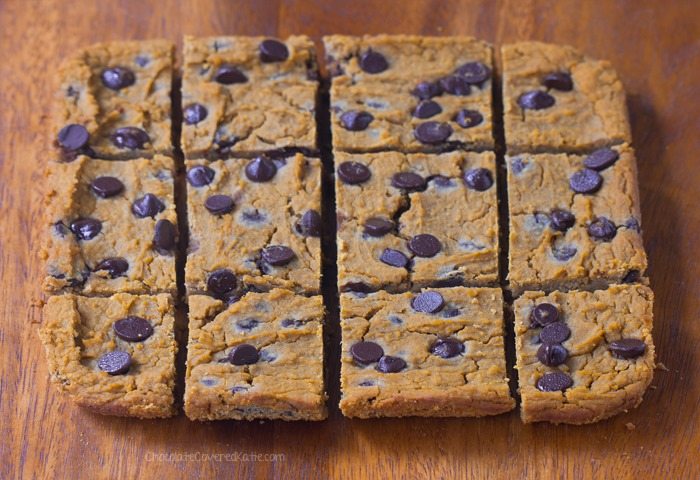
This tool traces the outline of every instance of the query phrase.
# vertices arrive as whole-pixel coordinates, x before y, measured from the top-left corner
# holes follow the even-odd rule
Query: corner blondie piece
[[[638,406],[652,379],[654,367],[654,347],[651,334],[652,322],[653,293],[648,287],[640,285],[612,285],[607,290],[589,291],[555,292],[547,295],[543,292],[527,292],[514,302],[517,364],[521,398],[521,419],[526,423],[545,421],[560,423],[581,424],[595,422]]]
[[[580,152],[632,141],[623,86],[609,62],[590,59],[571,47],[537,42],[522,42],[503,46],[501,52],[503,67],[503,98],[505,137],[508,152],[512,154],[524,152]]]
[[[272,160],[264,156],[249,160],[235,159],[210,162],[205,160],[187,161],[188,197],[188,217],[190,232],[190,241],[185,280],[189,294],[206,292],[222,299],[234,298],[250,287],[259,290],[268,290],[276,286],[302,293],[317,293],[320,287],[321,267],[320,235],[321,231],[320,201],[321,197],[321,167],[320,160],[297,154],[290,158]]]
[[[257,155],[262,152],[277,156],[285,156],[298,151],[312,156],[317,154],[316,141],[315,110],[318,85],[318,76],[313,41],[305,36],[292,36],[283,41],[264,37],[212,37],[198,38],[186,36],[184,42],[184,55],[182,101],[183,114],[182,147],[187,158],[207,158],[211,159]]]
[[[338,228],[338,281],[340,291],[369,292],[384,289],[393,292],[424,288],[465,285],[484,286],[496,284],[498,277],[498,227],[494,153],[450,152],[437,155],[385,152],[365,155],[341,153],[335,154]]]
[[[189,336],[184,413],[192,420],[246,419],[321,420],[327,417],[323,375],[323,305],[321,296],[307,297],[296,295],[286,290],[276,289],[266,293],[248,293],[237,302],[227,307],[222,301],[206,296],[189,296]]]
[[[492,50],[489,44],[467,37],[425,37],[402,35],[391,36],[387,35],[356,37],[335,35],[324,38],[332,82],[331,91],[331,114],[333,142],[336,151],[363,152],[394,150],[405,152],[436,152],[459,147],[473,149],[493,149],[492,124]]]
[[[342,353],[341,358],[341,411],[345,416],[362,418],[415,416],[436,417],[457,417],[495,415],[514,409],[514,400],[510,395],[506,370],[503,331],[503,301],[501,291],[495,288],[456,288],[425,290],[419,294],[406,293],[395,295],[384,292],[368,294],[341,294]]]
[[[44,320],[39,332],[46,352],[51,379],[58,389],[68,394],[78,404],[103,414],[144,418],[162,418],[172,416],[175,412],[173,390],[175,382],[175,364],[176,344],[174,336],[174,312],[170,296],[165,294],[153,296],[138,296],[120,293],[107,298],[91,298],[70,294],[50,297],[43,310]]]
[[[141,159],[125,162],[94,160],[81,156],[71,163],[49,163],[46,202],[48,234],[41,255],[46,263],[46,274],[43,284],[45,291],[55,293],[68,291],[76,293],[105,295],[122,292],[135,293],[176,292],[175,255],[177,220],[173,195],[173,159],[157,154],[153,159]]]
[[[587,156],[560,154],[525,154],[507,157],[510,224],[509,275],[510,285],[516,293],[527,289],[546,290],[584,288],[599,288],[612,283],[637,282],[643,277],[648,264],[642,241],[636,163],[632,149],[627,144],[598,150]]]
[[[63,160],[69,161],[81,154],[104,159],[127,159],[151,156],[156,153],[168,154],[172,152],[171,137],[171,94],[174,44],[164,40],[127,41],[96,44],[81,50],[65,61],[59,69],[60,89],[57,93],[54,114],[56,145]]]

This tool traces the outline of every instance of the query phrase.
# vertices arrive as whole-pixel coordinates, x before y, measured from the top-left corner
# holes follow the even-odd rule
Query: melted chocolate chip
[[[126,259],[119,257],[110,257],[112,258],[107,258],[98,263],[94,268],[95,271],[107,271],[111,278],[113,279],[123,275],[127,271],[129,267],[128,261]]]
[[[162,219],[157,221],[154,230],[153,245],[156,251],[164,255],[168,254],[174,250],[176,243],[177,233],[175,225],[167,219]]]
[[[288,59],[289,55],[289,51],[286,45],[278,40],[274,39],[266,39],[259,44],[259,54],[260,60],[264,63],[282,62]]]
[[[99,234],[102,228],[102,222],[96,219],[87,217],[75,219],[70,225],[70,229],[76,236],[80,240],[90,240]]]
[[[557,307],[550,303],[540,303],[534,307],[530,315],[530,321],[532,326],[537,327],[541,327],[558,321],[559,317],[559,312]]]
[[[207,290],[217,296],[224,296],[227,294],[232,292],[237,286],[237,279],[233,272],[227,269],[219,269],[210,274],[207,280]]]
[[[118,90],[133,85],[135,82],[135,76],[132,70],[118,66],[104,69],[101,74],[101,78],[103,85],[112,90]]]
[[[420,191],[426,189],[426,180],[421,176],[413,172],[399,172],[392,175],[391,183],[393,187],[409,191]]]
[[[101,176],[93,180],[90,185],[92,191],[98,196],[102,198],[108,198],[119,194],[125,189],[124,184],[117,178],[109,176]]]
[[[261,255],[264,261],[273,266],[284,266],[291,262],[296,256],[293,250],[287,246],[277,245],[272,245],[263,249]]]
[[[404,268],[408,265],[409,261],[408,257],[400,251],[394,249],[386,248],[382,253],[379,258],[380,261],[390,266],[400,268]]]
[[[111,135],[111,140],[114,145],[119,148],[124,148],[132,150],[140,149],[144,149],[146,143],[150,142],[150,139],[147,133],[142,129],[135,127],[123,127],[118,129]]]
[[[386,59],[382,54],[371,49],[369,49],[360,55],[359,62],[360,68],[367,73],[374,74],[380,73],[386,70],[389,66],[389,65]]]
[[[554,257],[556,259],[563,262],[567,261],[574,257],[577,253],[577,248],[572,245],[563,244],[565,245],[556,245],[552,247],[552,254]]]
[[[145,218],[150,217],[154,218],[160,212],[164,211],[165,207],[164,203],[159,198],[152,194],[149,193],[133,201],[131,209],[133,214],[138,218]]]
[[[456,338],[448,337],[450,338],[439,338],[430,348],[430,352],[435,355],[445,359],[454,357],[464,352],[465,348],[464,344]]]
[[[415,96],[422,100],[429,99],[442,94],[443,90],[439,83],[440,82],[433,82],[425,81],[420,83],[410,92]]]
[[[563,72],[554,72],[545,76],[541,84],[550,89],[562,91],[571,91],[573,88],[573,81],[569,73]]]
[[[364,233],[370,236],[375,237],[381,237],[392,231],[394,228],[394,223],[390,220],[379,217],[371,217],[366,220],[364,224]]]
[[[641,274],[639,270],[634,269],[630,270],[629,270],[621,280],[622,283],[634,283],[639,281],[641,277]]]
[[[368,128],[369,124],[373,121],[374,117],[371,113],[364,111],[359,111],[351,110],[343,113],[340,117],[340,123],[346,130],[353,131],[362,131]]]
[[[436,102],[432,100],[422,100],[417,105],[413,112],[414,117],[422,119],[426,119],[436,115],[442,112],[442,107]]]
[[[449,124],[440,122],[430,121],[419,124],[415,129],[414,134],[415,138],[420,142],[426,144],[437,144],[445,142],[453,133],[453,129]]]
[[[538,90],[530,91],[523,94],[518,98],[518,103],[521,108],[535,110],[545,109],[551,107],[555,104],[555,98],[548,93]]]
[[[212,182],[215,176],[215,171],[209,167],[204,165],[198,165],[191,168],[187,173],[187,179],[190,184],[194,187],[200,187],[208,185]]]
[[[368,341],[361,341],[353,344],[350,348],[350,353],[355,361],[356,362],[362,365],[367,365],[375,362],[384,356],[384,352],[381,346],[374,342]]]
[[[416,312],[431,313],[438,313],[444,306],[444,299],[439,292],[431,291],[425,291],[415,296],[411,301],[411,306]]]
[[[89,138],[89,134],[87,130],[84,126],[77,124],[70,124],[63,127],[59,132],[57,138],[58,144],[63,148],[67,150],[78,150],[87,145]]]
[[[439,81],[439,83],[444,92],[452,95],[461,96],[468,96],[471,92],[471,86],[469,82],[462,76],[456,75],[452,75],[441,78]]]
[[[569,182],[570,187],[575,193],[591,194],[597,192],[601,187],[603,180],[599,173],[597,171],[586,168],[584,168],[571,175]]]
[[[258,327],[260,322],[254,318],[247,318],[236,321],[236,327],[241,330],[250,331]]]
[[[490,171],[485,168],[474,168],[464,172],[463,177],[465,184],[470,188],[479,191],[484,191],[489,189],[493,184],[493,178]]]
[[[277,171],[277,167],[273,161],[265,157],[260,156],[252,160],[246,165],[245,170],[246,177],[251,181],[258,183],[266,182],[272,179],[275,175]]]
[[[542,364],[553,367],[563,364],[568,357],[568,350],[560,344],[551,344],[543,343],[539,348],[537,352],[537,358]]]
[[[104,354],[98,359],[97,365],[99,369],[111,375],[118,375],[125,374],[129,371],[131,364],[131,355],[123,351],[115,350]]]
[[[595,151],[588,155],[584,161],[585,167],[597,171],[601,171],[613,165],[619,158],[619,153],[616,151],[609,148],[603,148]]]
[[[307,210],[302,216],[297,225],[297,231],[302,235],[310,237],[320,237],[322,229],[322,219],[320,213],[315,210]]]
[[[113,329],[116,335],[123,340],[130,342],[141,342],[147,339],[153,334],[154,330],[151,324],[143,318],[136,316],[128,316],[116,321],[113,325]]]
[[[233,65],[229,64],[222,64],[218,69],[214,76],[215,81],[221,84],[227,85],[240,83],[244,83],[248,81],[247,77],[240,69]]]
[[[223,215],[231,212],[234,208],[235,204],[233,199],[231,196],[219,194],[208,196],[208,198],[205,201],[204,205],[207,210],[212,214],[217,215]]]
[[[469,62],[462,65],[455,70],[455,74],[456,74],[462,77],[469,83],[475,85],[481,84],[490,78],[491,74],[490,68],[481,62]]]
[[[567,325],[560,321],[547,324],[540,333],[540,340],[544,343],[553,344],[558,343],[562,343],[570,337],[571,331]]]
[[[570,212],[566,210],[560,209],[553,209],[550,214],[550,226],[555,230],[564,232],[566,231],[575,225],[575,216]]]
[[[615,357],[623,359],[630,359],[638,357],[644,354],[646,350],[646,345],[643,340],[632,338],[625,338],[610,342],[609,349]]]
[[[587,229],[589,236],[597,240],[608,242],[612,240],[616,235],[617,229],[614,223],[605,217],[599,217],[588,225]]]
[[[454,115],[453,119],[460,127],[465,128],[470,128],[478,125],[483,122],[483,115],[479,112],[475,110],[465,109],[461,109]]]
[[[208,114],[208,110],[202,105],[198,103],[194,103],[186,106],[183,110],[183,119],[185,124],[192,125],[196,124],[202,121],[206,118]]]
[[[359,162],[347,161],[339,164],[337,171],[340,180],[347,184],[353,185],[363,183],[369,180],[371,176],[371,170],[365,165]]]
[[[359,294],[365,294],[374,292],[376,289],[362,282],[348,282],[343,285],[341,290],[345,292],[353,292]]]
[[[257,349],[252,345],[244,343],[236,346],[228,353],[228,360],[231,364],[239,366],[254,364],[259,360],[259,354]]]
[[[411,238],[408,242],[408,247],[416,256],[427,258],[435,256],[436,254],[440,252],[442,247],[440,241],[435,236],[428,234],[420,234]]]
[[[376,366],[376,370],[383,373],[396,373],[406,368],[406,362],[402,358],[391,356],[382,356],[379,360]]]
[[[543,375],[537,382],[536,386],[540,391],[545,392],[564,391],[573,385],[573,381],[570,376],[562,372],[557,371],[555,372],[550,372]]]

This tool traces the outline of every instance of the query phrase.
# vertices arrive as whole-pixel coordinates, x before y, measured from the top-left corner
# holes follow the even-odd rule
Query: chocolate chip
[[[450,338],[439,338],[430,348],[430,352],[435,355],[445,359],[454,357],[464,352],[465,351],[465,347],[463,343],[457,339],[449,337]]]
[[[438,313],[444,306],[444,300],[442,296],[439,292],[431,291],[427,291],[417,294],[411,301],[411,306],[416,312],[431,313]]]
[[[259,54],[260,60],[264,63],[281,62],[287,60],[289,56],[289,51],[286,45],[278,40],[274,39],[266,39],[259,44]]]
[[[550,323],[544,327],[540,333],[540,339],[543,343],[554,344],[563,342],[570,337],[571,331],[569,327],[560,321]]]
[[[550,372],[543,375],[537,382],[536,386],[540,391],[547,392],[564,391],[573,385],[573,381],[570,376],[560,371]]]
[[[59,132],[57,138],[58,144],[65,149],[70,150],[78,150],[87,145],[89,138],[89,134],[87,130],[84,126],[77,124],[70,124],[63,127]]]
[[[429,178],[429,181],[432,182],[437,186],[441,188],[445,188],[453,186],[453,183],[451,178],[441,175],[434,175]]]
[[[150,139],[147,133],[142,129],[135,127],[123,127],[118,129],[111,135],[111,140],[114,145],[119,148],[124,148],[133,150],[138,149],[143,149],[146,143],[150,142]]]
[[[118,90],[133,85],[135,82],[135,76],[132,70],[124,67],[117,67],[119,66],[104,69],[101,74],[101,78],[103,85],[112,90]]]
[[[222,215],[231,212],[234,208],[234,201],[232,197],[227,195],[217,194],[208,197],[205,201],[204,205],[207,210],[211,213],[215,215]]]
[[[584,164],[587,168],[598,171],[601,171],[613,165],[619,158],[619,153],[616,151],[609,148],[602,148],[593,152],[584,159]]]
[[[483,83],[491,77],[491,69],[482,62],[474,61],[476,62],[469,62],[462,65],[455,70],[455,73],[461,76],[471,84],[478,85]]]
[[[360,294],[365,294],[373,292],[377,290],[371,286],[366,284],[362,282],[347,282],[342,286],[342,291],[347,292],[352,292]]]
[[[360,55],[359,62],[360,68],[367,73],[374,74],[380,73],[386,70],[389,66],[387,60],[382,54],[371,49],[369,49]]]
[[[175,225],[168,220],[162,219],[157,221],[154,230],[153,244],[155,249],[160,253],[166,255],[172,251],[175,247],[177,234]]]
[[[347,161],[339,164],[337,171],[339,177],[344,183],[352,185],[363,183],[369,180],[371,176],[371,170],[365,165],[359,162]]]
[[[394,228],[394,223],[391,221],[384,218],[378,217],[371,217],[366,220],[364,224],[364,233],[370,236],[375,237],[381,237],[392,231]]]
[[[128,316],[119,320],[118,320],[113,324],[113,328],[116,335],[123,340],[130,342],[140,342],[145,340],[153,334],[154,330],[151,324],[143,318],[136,316]]]
[[[392,175],[391,183],[393,187],[410,191],[420,191],[426,189],[426,180],[421,176],[413,172],[399,172]]]
[[[322,229],[322,219],[320,213],[315,210],[307,210],[302,216],[297,225],[297,231],[304,236],[313,237],[320,237]]]
[[[277,245],[272,245],[263,249],[261,254],[264,261],[273,266],[284,266],[291,262],[296,256],[293,250],[287,246]]]
[[[512,172],[516,175],[518,175],[524,171],[528,164],[528,163],[524,161],[521,157],[516,157],[511,160],[510,164]]]
[[[621,280],[622,283],[634,283],[640,280],[641,274],[639,270],[633,269],[629,270]]]
[[[183,117],[184,123],[189,125],[193,125],[198,123],[202,121],[207,117],[208,113],[207,108],[202,105],[198,103],[194,103],[187,106],[183,109]]]
[[[629,359],[638,357],[644,354],[646,350],[646,345],[642,339],[624,338],[610,342],[609,349],[615,357],[623,359]]]
[[[249,210],[244,211],[241,216],[246,222],[255,223],[260,223],[266,220],[266,216],[262,213],[256,209],[251,211]]]
[[[133,201],[131,209],[133,214],[138,218],[154,217],[165,209],[165,205],[159,198],[152,194],[149,193]]]
[[[537,352],[537,358],[542,364],[553,367],[563,364],[568,357],[568,350],[560,344],[551,344],[543,343],[539,348]]]
[[[288,318],[281,321],[281,326],[284,328],[289,328],[291,327],[298,328],[304,325],[305,322],[302,320]]]
[[[112,258],[107,258],[98,263],[94,268],[95,271],[107,271],[112,279],[116,278],[123,275],[127,271],[129,267],[128,261],[126,259],[119,257],[110,257]]]
[[[471,86],[467,80],[464,77],[456,75],[451,75],[441,78],[439,81],[440,86],[443,90],[445,92],[452,95],[463,96],[468,96],[471,92]]]
[[[189,169],[187,173],[187,179],[190,184],[194,187],[200,187],[205,186],[211,183],[215,176],[215,171],[209,167],[204,165],[198,165]]]
[[[376,370],[383,373],[395,373],[400,371],[406,368],[406,362],[402,358],[391,356],[382,356],[379,360],[376,366]]]
[[[479,112],[475,110],[461,109],[454,115],[453,119],[457,124],[463,128],[470,128],[478,125],[483,122],[483,115]]]
[[[124,189],[124,184],[117,178],[109,176],[101,176],[103,177],[98,177],[91,182],[90,186],[92,191],[101,198],[107,198],[120,194]]]
[[[76,236],[80,240],[90,240],[99,234],[102,228],[102,222],[96,219],[87,217],[83,217],[75,220],[70,224],[70,229]]]
[[[245,170],[246,177],[253,182],[260,183],[266,182],[272,179],[275,175],[277,171],[277,167],[273,161],[265,157],[261,156],[252,160],[246,165]]]
[[[353,131],[364,131],[374,119],[373,115],[368,112],[351,110],[343,113],[340,117],[340,123],[346,130]]]
[[[229,64],[224,64],[219,67],[214,76],[215,81],[221,84],[227,85],[239,83],[244,83],[248,81],[247,77],[240,69],[233,65]]]
[[[409,261],[405,254],[400,251],[394,249],[386,248],[382,253],[379,258],[380,261],[388,265],[399,268],[404,268],[408,265]]]
[[[374,386],[375,384],[376,383],[372,380],[365,380],[361,382],[357,385],[364,387]]]
[[[570,212],[566,210],[560,209],[553,209],[550,214],[550,226],[555,230],[564,232],[575,225],[575,216]]]
[[[449,124],[433,121],[429,121],[419,124],[414,131],[415,138],[420,142],[426,144],[437,144],[445,142],[453,133],[453,129]]]
[[[443,92],[442,88],[438,82],[423,81],[418,84],[412,91],[411,93],[415,96],[422,100],[429,99],[442,94]]]
[[[115,350],[104,354],[98,359],[97,365],[99,369],[111,375],[119,375],[127,373],[129,371],[131,364],[131,355],[123,351]]]
[[[403,319],[395,315],[391,315],[387,317],[389,318],[388,319],[391,323],[396,325],[400,325],[404,323]]]
[[[518,98],[518,103],[521,108],[526,109],[538,110],[552,107],[555,103],[555,98],[548,93],[538,90],[530,91],[523,94]]]
[[[489,189],[494,184],[491,172],[485,168],[474,168],[464,172],[463,177],[465,184],[470,188],[479,191],[484,191]]]
[[[569,182],[570,187],[574,192],[579,193],[589,194],[597,192],[601,187],[603,180],[600,174],[592,169],[585,168],[576,172],[570,177]]]
[[[577,253],[577,248],[572,245],[560,245],[552,247],[552,254],[554,257],[556,259],[563,262],[567,261],[574,257]]]
[[[436,115],[442,112],[442,107],[436,102],[432,100],[421,100],[416,107],[413,112],[413,116],[422,119],[426,119]]]
[[[415,254],[420,257],[430,258],[434,256],[441,251],[441,243],[435,236],[428,234],[420,234],[412,237],[408,242],[408,248]]]
[[[210,274],[207,280],[207,290],[212,293],[218,296],[223,296],[233,291],[237,285],[237,279],[233,272],[227,269],[219,269]]]
[[[548,88],[561,91],[571,91],[573,88],[573,82],[570,74],[563,72],[554,72],[545,76],[541,84]]]
[[[356,362],[362,365],[367,365],[378,361],[385,354],[381,346],[374,342],[368,341],[361,341],[353,344],[350,348],[350,353],[355,361]]]
[[[260,321],[254,318],[247,318],[236,321],[236,325],[238,329],[246,331],[250,331],[258,327]]]
[[[231,364],[239,366],[254,364],[258,361],[259,357],[258,350],[252,345],[245,343],[236,346],[228,353],[228,360]]]
[[[457,316],[460,315],[460,310],[456,308],[451,308],[443,310],[442,315],[443,318],[452,318]]]
[[[639,222],[636,218],[632,217],[631,217],[625,221],[624,226],[627,228],[637,232],[641,232],[641,227]]]
[[[617,229],[614,223],[605,217],[599,217],[588,225],[587,229],[589,236],[600,241],[609,242],[616,236]]]
[[[530,315],[530,321],[532,326],[538,327],[542,327],[551,323],[557,322],[559,318],[559,312],[557,307],[550,303],[540,303],[534,307]]]

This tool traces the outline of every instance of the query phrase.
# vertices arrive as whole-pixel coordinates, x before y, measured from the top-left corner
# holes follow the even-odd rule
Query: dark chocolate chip
[[[288,318],[281,321],[281,326],[284,328],[289,328],[291,327],[298,328],[304,325],[305,322],[302,320]]]
[[[394,223],[387,219],[379,217],[371,217],[366,220],[364,224],[364,233],[370,236],[375,237],[381,237],[392,231],[394,228]]]
[[[563,244],[565,245],[556,245],[552,247],[552,255],[558,260],[564,262],[569,260],[574,257],[577,253],[577,248],[572,245]]]
[[[464,344],[456,338],[448,337],[450,338],[439,338],[430,348],[430,352],[435,355],[445,359],[454,357],[464,352],[465,348]]]
[[[432,100],[421,100],[415,108],[413,112],[414,117],[422,119],[426,119],[436,115],[442,112],[442,107],[436,102]]]
[[[147,133],[142,129],[135,127],[123,127],[118,129],[111,135],[111,140],[114,145],[119,148],[124,148],[133,150],[138,149],[143,149],[146,143],[150,142],[150,139]]]
[[[138,218],[154,217],[165,209],[165,205],[159,198],[152,194],[149,193],[135,200],[132,204],[132,213]]]
[[[622,283],[634,283],[639,281],[641,277],[641,274],[639,270],[633,269],[628,271],[622,279],[621,278]]]
[[[142,55],[139,55],[134,58],[135,63],[141,67],[144,67],[150,63],[150,59],[146,56]]]
[[[553,344],[558,343],[562,343],[570,337],[571,331],[569,327],[561,321],[558,321],[547,324],[540,333],[540,340],[544,343]]]
[[[470,128],[478,125],[483,122],[483,115],[479,112],[475,110],[465,109],[461,109],[454,115],[453,119],[457,124],[463,128]]]
[[[322,229],[322,219],[320,213],[315,210],[307,210],[302,216],[297,225],[298,232],[302,235],[310,237],[320,237]]]
[[[130,342],[140,342],[145,340],[153,334],[154,330],[151,324],[146,319],[136,316],[128,316],[119,320],[118,320],[113,324],[113,328],[116,335],[123,340]]]
[[[573,385],[573,381],[571,377],[565,373],[558,371],[554,372],[550,372],[545,374],[538,380],[536,385],[539,390],[545,392],[564,391]]]
[[[569,182],[570,187],[574,192],[579,193],[589,194],[597,192],[602,185],[603,179],[597,171],[586,168],[584,168],[571,175]]]
[[[442,311],[442,317],[447,318],[452,318],[457,316],[460,315],[460,310],[456,308],[449,308]]]
[[[638,357],[644,354],[646,350],[646,345],[644,341],[640,339],[630,338],[624,338],[610,342],[609,349],[616,358],[629,359]]]
[[[469,62],[462,65],[455,70],[455,73],[463,77],[471,84],[478,85],[483,83],[491,77],[491,69],[483,63],[475,61],[476,62]]]
[[[110,257],[112,258],[107,258],[98,263],[94,268],[95,271],[107,271],[112,279],[116,278],[123,275],[127,271],[129,267],[128,261],[126,259],[119,257]]]
[[[272,245],[263,249],[261,254],[264,261],[273,266],[284,266],[291,262],[296,256],[293,250],[287,246],[277,245]]]
[[[392,175],[391,183],[393,187],[410,191],[418,191],[426,189],[426,180],[421,176],[413,172],[399,172]]]
[[[342,286],[342,291],[347,292],[352,292],[360,294],[365,294],[374,292],[376,289],[362,282],[347,282]]]
[[[256,209],[251,211],[249,210],[244,211],[241,216],[245,221],[253,223],[260,223],[266,220],[266,216],[262,213]]]
[[[560,344],[551,344],[543,343],[539,348],[537,352],[537,358],[542,364],[553,367],[563,364],[568,357],[568,350]]]
[[[129,371],[131,364],[131,355],[123,351],[115,350],[104,354],[98,359],[97,365],[99,369],[111,375],[119,375],[127,373]]]
[[[343,113],[340,117],[340,123],[346,130],[353,131],[362,131],[366,129],[373,120],[374,118],[370,112],[350,110]]]
[[[90,185],[92,191],[101,198],[107,198],[120,194],[124,189],[124,184],[117,178],[109,176],[101,176],[93,180]]]
[[[371,49],[369,49],[360,55],[359,62],[360,68],[367,73],[374,74],[380,73],[386,70],[389,66],[389,65],[386,59],[382,54]]]
[[[528,164],[520,157],[516,157],[511,160],[510,164],[512,172],[516,175],[520,174],[527,166]]]
[[[564,232],[566,231],[575,225],[575,216],[570,212],[566,210],[560,209],[553,209],[550,213],[550,226],[555,230]]]
[[[538,110],[552,107],[555,103],[555,98],[548,93],[538,90],[530,91],[523,94],[518,98],[518,103],[521,108],[526,109]]]
[[[184,123],[189,125],[193,125],[198,123],[202,121],[207,117],[208,113],[207,108],[202,105],[198,103],[193,103],[185,107],[183,111],[183,117]]]
[[[414,134],[415,138],[420,142],[426,144],[437,144],[445,142],[453,133],[453,129],[449,124],[435,121],[430,121],[419,124],[415,129]]]
[[[444,299],[439,292],[431,291],[427,291],[417,294],[411,301],[411,306],[416,312],[431,313],[438,313],[444,306]]]
[[[223,296],[233,291],[237,285],[237,279],[233,272],[227,269],[219,269],[210,274],[207,280],[207,290],[212,293],[218,296]]]
[[[562,91],[571,91],[573,88],[573,82],[571,77],[569,73],[563,72],[554,72],[545,76],[541,84],[550,89]]]
[[[70,228],[79,240],[90,240],[99,234],[102,228],[102,222],[96,219],[87,217],[83,217],[75,220],[70,224]]]
[[[222,215],[231,212],[234,208],[235,203],[232,197],[228,195],[216,194],[208,197],[205,201],[204,205],[207,210],[211,213],[215,215]]]
[[[364,387],[374,386],[375,384],[373,380],[365,380],[361,382],[357,385]]]
[[[597,171],[601,171],[613,165],[619,158],[619,153],[613,149],[607,148],[603,148],[595,151],[588,155],[584,161],[584,165],[588,168]]]
[[[432,182],[437,186],[441,188],[446,188],[454,185],[451,178],[441,175],[434,175],[429,178],[429,181]]]
[[[259,44],[259,53],[260,59],[263,63],[282,62],[288,59],[289,55],[289,51],[286,45],[278,40],[274,39],[266,39]]]
[[[559,317],[559,312],[557,307],[550,303],[540,303],[534,307],[530,315],[531,325],[535,327],[542,327],[558,321]]]
[[[244,83],[248,81],[247,77],[240,69],[233,65],[229,64],[224,64],[219,67],[214,76],[215,81],[221,84],[227,85],[239,83]]]
[[[616,236],[617,229],[614,223],[605,217],[599,217],[588,225],[587,229],[589,236],[600,241],[609,242]]]
[[[484,191],[489,189],[494,184],[491,172],[485,168],[474,168],[464,172],[463,177],[465,184],[470,188],[479,191]]]
[[[166,255],[170,253],[175,247],[177,234],[175,225],[167,219],[162,219],[157,221],[154,230],[153,244],[155,249],[161,254]]]
[[[63,127],[59,132],[57,138],[58,144],[65,149],[70,150],[78,150],[87,145],[89,138],[89,134],[87,130],[84,126],[77,124],[70,124]]]
[[[435,236],[428,234],[420,234],[412,237],[408,242],[408,247],[412,252],[418,256],[427,258],[435,256],[436,254],[440,252],[442,247],[440,241]]]
[[[236,326],[241,330],[250,331],[258,327],[260,321],[254,318],[247,318],[236,321]]]
[[[112,90],[118,90],[133,85],[135,82],[135,76],[132,70],[118,66],[104,69],[101,74],[101,78],[103,85]]]
[[[394,249],[386,248],[382,253],[379,258],[380,261],[388,265],[399,268],[404,268],[408,265],[409,261],[405,254],[400,251]]]
[[[262,183],[271,180],[275,175],[277,171],[277,167],[273,161],[265,157],[261,156],[252,160],[246,165],[245,170],[246,177],[250,180],[257,183]]]
[[[239,366],[254,364],[258,361],[259,357],[258,350],[252,345],[244,343],[236,346],[229,352],[228,359],[231,364]]]
[[[339,177],[344,183],[352,185],[363,183],[369,180],[371,176],[371,170],[365,165],[359,162],[347,161],[339,164],[337,171]]]
[[[362,365],[367,365],[377,361],[385,354],[381,346],[374,342],[368,341],[361,341],[353,344],[350,348],[350,353],[356,362]]]
[[[637,232],[641,232],[641,227],[638,220],[633,217],[631,217],[625,221],[624,226],[629,229],[633,230]]]
[[[442,88],[438,82],[433,82],[425,81],[420,83],[410,92],[415,96],[422,100],[429,99],[442,94],[443,92]]]
[[[215,171],[209,167],[204,165],[198,165],[191,168],[187,173],[187,179],[190,184],[194,187],[200,187],[205,186],[211,183],[215,176]]]
[[[442,89],[447,93],[452,95],[463,96],[468,96],[471,92],[471,86],[469,82],[462,76],[456,75],[450,75],[440,79],[439,82]]]
[[[382,356],[379,360],[376,366],[376,370],[383,373],[395,373],[400,371],[406,368],[406,362],[402,358],[391,356]]]

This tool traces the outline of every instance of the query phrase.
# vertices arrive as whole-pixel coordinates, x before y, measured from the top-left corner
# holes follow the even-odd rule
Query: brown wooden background
[[[394,1],[390,0],[186,1],[125,0],[119,1],[0,0],[0,360],[0,478],[130,478],[157,475],[162,478],[227,476],[293,478],[353,477],[522,478],[526,477],[695,478],[700,477],[700,260],[700,84],[700,2],[675,0],[583,1]],[[603,423],[584,427],[522,426],[515,413],[481,420],[429,419],[346,420],[337,412],[337,381],[331,382],[331,419],[319,424],[265,422],[196,424],[181,417],[166,421],[139,421],[102,417],[77,409],[50,387],[37,333],[40,265],[38,261],[41,173],[47,159],[48,128],[47,119],[56,66],[64,54],[89,43],[104,40],[163,36],[178,41],[183,34],[226,34],[287,35],[302,32],[316,37],[333,32],[350,34],[373,33],[470,34],[495,43],[531,38],[572,44],[593,56],[611,60],[626,84],[639,163],[645,238],[650,257],[651,283],[657,295],[655,333],[659,358],[669,371],[659,370],[641,408]],[[283,453],[285,459],[274,462],[152,461],[154,453]]]

